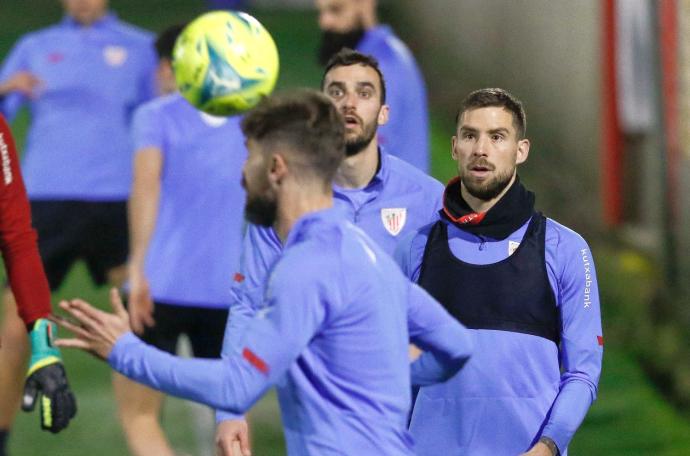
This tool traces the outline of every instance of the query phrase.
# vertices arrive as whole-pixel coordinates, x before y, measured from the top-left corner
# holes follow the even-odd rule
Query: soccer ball
[[[251,108],[272,92],[278,76],[279,64],[277,48],[271,36],[258,20],[246,13],[226,11],[215,11],[201,15],[186,26],[176,41],[174,49],[172,66],[179,91],[193,106],[212,115],[223,116],[238,114]]]

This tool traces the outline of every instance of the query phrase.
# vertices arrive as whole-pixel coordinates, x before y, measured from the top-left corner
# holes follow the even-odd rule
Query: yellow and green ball
[[[274,89],[279,70],[279,60],[276,46],[271,36],[258,20],[246,13],[226,11],[213,11],[199,17],[186,26],[177,40],[173,52],[173,68],[177,85],[182,95],[195,107],[212,115],[223,116],[235,115],[251,108]]]

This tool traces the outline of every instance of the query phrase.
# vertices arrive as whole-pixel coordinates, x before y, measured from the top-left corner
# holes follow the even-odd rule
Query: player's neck
[[[83,28],[89,28],[95,24],[103,19],[107,14],[107,10],[100,13],[95,14],[91,16],[78,18],[74,16],[71,16],[79,26]]]
[[[364,187],[369,184],[377,172],[379,165],[378,141],[374,138],[364,150],[352,156],[346,157],[338,169],[334,178],[334,183],[338,186],[345,189],[359,189]]]
[[[301,182],[296,183],[285,189],[278,197],[278,206],[276,220],[274,224],[274,228],[282,243],[284,244],[292,228],[298,219],[309,213],[326,209],[333,206],[333,196],[331,187],[324,189],[322,184],[318,183],[311,184],[309,183]]]
[[[378,18],[375,10],[373,11],[368,11],[363,14],[362,19],[362,25],[365,30],[368,30],[378,25]]]
[[[469,193],[463,183],[461,186],[461,195],[465,202],[469,205],[471,209],[477,213],[481,213],[486,212],[492,208],[507,192],[512,186],[515,181],[516,175],[514,174],[511,180],[501,192],[499,195],[489,200],[483,200],[475,197]]]

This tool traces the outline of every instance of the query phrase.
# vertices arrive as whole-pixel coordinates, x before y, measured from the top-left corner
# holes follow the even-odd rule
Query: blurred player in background
[[[242,10],[246,5],[246,0],[207,0],[207,2],[209,9],[221,9],[238,10]]]
[[[452,157],[457,162],[458,176],[447,186],[440,219],[402,241],[396,256],[404,272],[434,296],[454,316],[473,331],[477,345],[474,357],[460,373],[444,384],[422,388],[415,402],[410,427],[420,454],[516,455],[545,456],[566,455],[569,443],[596,396],[602,361],[603,343],[596,275],[589,246],[578,234],[535,211],[535,195],[524,187],[517,176],[517,166],[527,160],[531,142],[525,137],[526,117],[521,102],[502,89],[482,89],[469,94],[458,111],[456,135],[452,139]]]
[[[390,27],[378,23],[376,8],[376,0],[316,0],[319,16],[319,26],[322,32],[322,39],[319,51],[319,61],[325,65],[333,55],[344,47],[355,49],[361,53],[371,55],[377,59],[387,84],[387,103],[391,111],[388,123],[379,129],[379,142],[386,147],[390,153],[412,164],[423,171],[428,172],[430,164],[429,119],[426,90],[423,78],[414,58],[404,43],[395,35]]]
[[[241,167],[247,155],[238,117],[213,117],[195,109],[177,92],[172,67],[172,53],[175,41],[184,26],[168,27],[155,41],[159,57],[158,81],[165,95],[140,107],[134,117],[133,126],[135,150],[133,187],[129,203],[130,226],[129,293],[128,306],[132,328],[144,341],[169,353],[175,353],[179,335],[189,336],[194,355],[203,358],[219,358],[221,349],[229,299],[228,289],[234,272],[238,269],[243,223],[244,191],[241,186]],[[136,455],[173,456],[172,452],[158,421],[164,395],[115,373],[114,382],[120,417],[131,451]]]
[[[129,121],[135,106],[155,95],[155,56],[151,35],[122,22],[107,10],[108,0],[62,0],[65,16],[59,24],[23,36],[5,60],[0,71],[0,111],[11,120],[23,104],[28,104],[32,116],[22,168],[31,205],[32,218],[39,237],[39,250],[51,290],[59,287],[74,261],[84,258],[95,283],[122,284],[126,272],[127,240],[126,205],[131,179],[131,144],[129,140]],[[0,426],[9,426],[19,394],[20,381],[3,375],[0,380]],[[26,347],[26,338],[19,330],[23,325],[17,314],[13,297],[7,289],[3,298],[6,328],[15,327],[2,335],[6,344]],[[22,357],[13,357],[2,364],[4,372],[20,372]]]
[[[200,401],[234,413],[243,413],[273,385],[277,387],[289,455],[413,455],[413,443],[406,430],[411,384],[430,384],[447,379],[465,363],[473,346],[467,330],[419,287],[405,279],[391,257],[333,207],[332,180],[345,153],[343,120],[329,99],[315,91],[267,98],[243,118],[242,127],[250,154],[243,168],[243,183],[247,192],[245,213],[249,221],[273,227],[286,249],[271,270],[260,311],[250,320],[241,340],[219,360],[180,359],[149,346],[129,332],[128,318],[115,289],[112,293],[115,315],[102,312],[79,300],[61,303],[83,326],[63,322],[78,338],[59,341],[60,345],[82,348],[107,360],[113,368],[134,379],[176,395]],[[410,366],[406,347],[410,338],[428,350]],[[229,448],[221,448],[221,454],[228,455]]]
[[[388,254],[392,254],[400,238],[435,219],[441,204],[443,186],[436,180],[400,159],[388,154],[389,147],[379,147],[377,130],[388,121],[387,85],[374,58],[348,49],[343,49],[327,64],[322,83],[322,91],[337,107],[345,123],[346,141],[346,158],[337,170],[333,184],[335,206],[344,213],[346,218],[364,231]],[[281,253],[282,245],[276,233],[269,228],[249,224],[244,241],[241,270],[233,289],[234,296],[231,307],[231,314],[226,331],[226,340],[241,336],[242,319],[255,312],[270,269]],[[238,417],[218,411],[218,439],[226,445],[228,441],[239,440],[247,452],[246,427]]]
[[[0,389],[0,396],[3,407],[0,417],[0,456],[5,456],[10,424],[18,405],[20,393],[14,386],[20,384],[25,372],[17,367],[23,366],[26,358],[26,333],[28,329],[31,342],[31,355],[22,405],[25,410],[30,411],[39,403],[41,428],[55,433],[65,428],[76,413],[76,403],[67,381],[59,350],[52,343],[52,337],[56,332],[55,324],[45,319],[51,312],[49,286],[40,260],[35,233],[31,225],[30,209],[10,128],[0,114],[0,154],[2,158],[2,172],[0,186],[0,246],[11,289],[16,297],[18,314],[24,325],[15,325],[11,319],[4,319],[1,335],[6,336],[0,340],[0,385],[7,387]]]

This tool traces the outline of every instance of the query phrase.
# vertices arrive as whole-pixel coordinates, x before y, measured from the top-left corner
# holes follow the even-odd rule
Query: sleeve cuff
[[[130,347],[143,343],[139,338],[135,336],[133,332],[129,331],[117,339],[110,353],[107,358],[107,362],[112,368],[121,373],[122,363],[124,356]]]
[[[216,425],[224,421],[239,420],[244,420],[245,416],[241,414],[233,414],[233,413],[221,410],[215,410],[216,418]]]
[[[559,454],[563,454],[569,443],[572,437],[572,433],[568,432],[564,430],[558,430],[555,426],[551,426],[547,425],[544,429],[542,433],[541,437],[546,437],[552,440],[556,445],[559,451]]]

